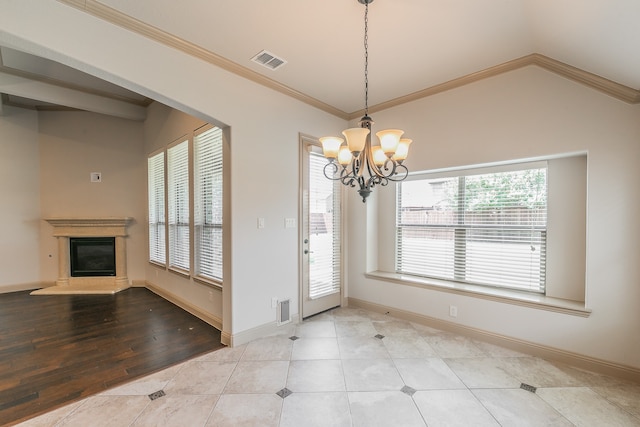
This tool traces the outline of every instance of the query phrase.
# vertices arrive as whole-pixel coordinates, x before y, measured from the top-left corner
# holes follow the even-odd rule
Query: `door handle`
[[[306,249],[304,250],[304,254],[309,254],[314,252],[312,251],[308,251],[310,250]]]

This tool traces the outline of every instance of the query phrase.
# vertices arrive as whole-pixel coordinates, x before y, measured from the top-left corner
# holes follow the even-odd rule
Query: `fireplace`
[[[131,287],[127,276],[126,247],[127,227],[133,219],[129,217],[118,218],[114,217],[104,218],[49,218],[45,220],[53,227],[53,236],[57,238],[58,246],[58,278],[53,286],[34,291],[34,295],[63,294],[112,294]]]
[[[115,237],[82,237],[80,238],[70,238],[70,277],[116,276]]]

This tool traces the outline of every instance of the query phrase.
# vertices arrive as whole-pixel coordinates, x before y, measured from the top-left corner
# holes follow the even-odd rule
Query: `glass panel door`
[[[308,317],[341,304],[341,211],[340,196],[341,184],[337,181],[328,180],[324,175],[323,168],[327,161],[321,153],[321,148],[317,145],[310,141],[303,141],[304,147],[302,180],[303,184],[303,206],[302,259],[303,285],[302,318]]]

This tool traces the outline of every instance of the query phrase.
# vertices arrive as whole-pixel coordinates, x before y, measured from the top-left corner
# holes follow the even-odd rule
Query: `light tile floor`
[[[640,384],[600,375],[398,319],[354,308],[339,308],[299,324],[282,326],[280,333],[239,347],[218,350],[149,376],[75,403],[20,424],[25,426],[284,426],[288,427],[343,426],[640,426]],[[164,396],[151,400],[147,395],[163,390]],[[521,388],[522,383],[536,388],[532,392]]]

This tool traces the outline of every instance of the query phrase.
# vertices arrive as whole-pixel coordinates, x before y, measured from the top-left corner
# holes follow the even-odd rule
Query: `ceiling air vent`
[[[251,60],[261,65],[270,69],[275,70],[288,62],[281,58],[280,58],[269,52],[263,50],[253,57]]]

